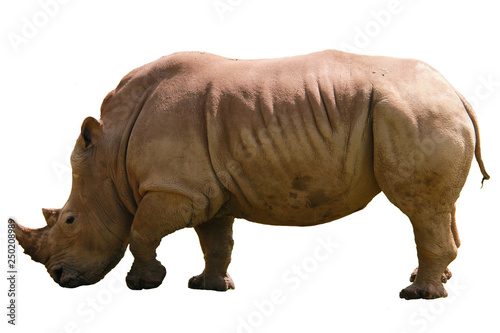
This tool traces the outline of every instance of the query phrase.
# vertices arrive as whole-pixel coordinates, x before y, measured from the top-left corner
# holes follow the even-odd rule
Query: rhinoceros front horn
[[[45,246],[48,229],[51,228],[48,226],[37,229],[33,229],[25,227],[12,220],[8,221],[14,224],[14,231],[16,238],[21,246],[23,247],[26,254],[30,255],[33,260],[38,262],[45,263],[48,257]]]

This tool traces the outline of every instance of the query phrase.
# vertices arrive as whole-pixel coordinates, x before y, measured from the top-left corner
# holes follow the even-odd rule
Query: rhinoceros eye
[[[68,224],[72,224],[75,220],[76,219],[72,216],[70,216],[66,219],[66,223]]]

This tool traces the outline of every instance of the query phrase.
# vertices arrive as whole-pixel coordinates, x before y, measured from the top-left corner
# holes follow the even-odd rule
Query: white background
[[[409,284],[408,277],[418,263],[409,220],[380,193],[364,211],[332,223],[310,228],[293,228],[264,226],[238,220],[234,228],[235,247],[229,271],[236,284],[236,290],[223,293],[187,289],[188,278],[202,271],[203,261],[196,234],[192,229],[182,230],[164,239],[157,253],[169,272],[164,282],[158,289],[137,292],[126,289],[124,277],[132,262],[130,252],[105,279],[95,285],[70,290],[59,287],[47,274],[44,267],[18,251],[18,324],[15,328],[7,324],[7,281],[2,277],[0,286],[1,330],[11,332],[104,332],[108,331],[233,332],[412,332],[465,331],[488,332],[497,331],[500,293],[496,280],[500,273],[498,262],[500,222],[498,211],[500,195],[500,161],[498,151],[500,114],[500,78],[498,36],[500,21],[492,1],[439,1],[411,0],[315,1],[215,0],[193,1],[88,1],[70,0],[55,6],[42,6],[50,0],[3,1],[0,6],[1,42],[1,200],[1,258],[6,258],[7,217],[14,216],[23,224],[34,228],[45,225],[40,207],[62,207],[70,192],[69,154],[79,133],[81,122],[87,116],[99,117],[100,102],[127,72],[136,67],[176,51],[199,50],[236,58],[253,58],[287,56],[334,48],[350,49],[359,53],[418,58],[434,66],[474,104],[481,126],[483,157],[492,179],[480,190],[481,175],[475,161],[458,203],[457,218],[463,244],[458,257],[450,267],[455,276],[448,283],[449,298],[432,301],[405,301],[399,299],[398,292]],[[330,253],[318,250],[321,243],[330,241],[339,245]],[[294,266],[306,271],[308,275],[295,275]],[[2,271],[7,272],[6,259],[2,259]]]

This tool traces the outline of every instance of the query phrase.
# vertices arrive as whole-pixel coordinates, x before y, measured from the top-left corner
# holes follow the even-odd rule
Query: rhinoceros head
[[[110,158],[106,142],[101,142],[103,131],[101,122],[89,117],[83,122],[81,134],[77,141],[71,157],[72,171],[72,188],[69,199],[61,209],[41,209],[48,225],[39,229],[26,228],[16,223],[14,230],[18,241],[32,259],[45,265],[50,275],[59,285],[70,288],[95,283],[103,278],[122,258],[126,249],[132,216],[120,203],[111,175],[113,168],[106,163]]]

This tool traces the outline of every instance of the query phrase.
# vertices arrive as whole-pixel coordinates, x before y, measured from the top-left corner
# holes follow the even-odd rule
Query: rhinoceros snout
[[[60,284],[61,278],[62,278],[63,268],[61,267],[57,267],[59,268],[54,268],[50,273],[50,274],[56,283]]]
[[[62,266],[58,266],[60,267],[53,268],[50,273],[51,276],[57,284],[58,284],[62,287],[69,288],[74,288],[83,285],[82,281],[80,281],[67,272]]]

